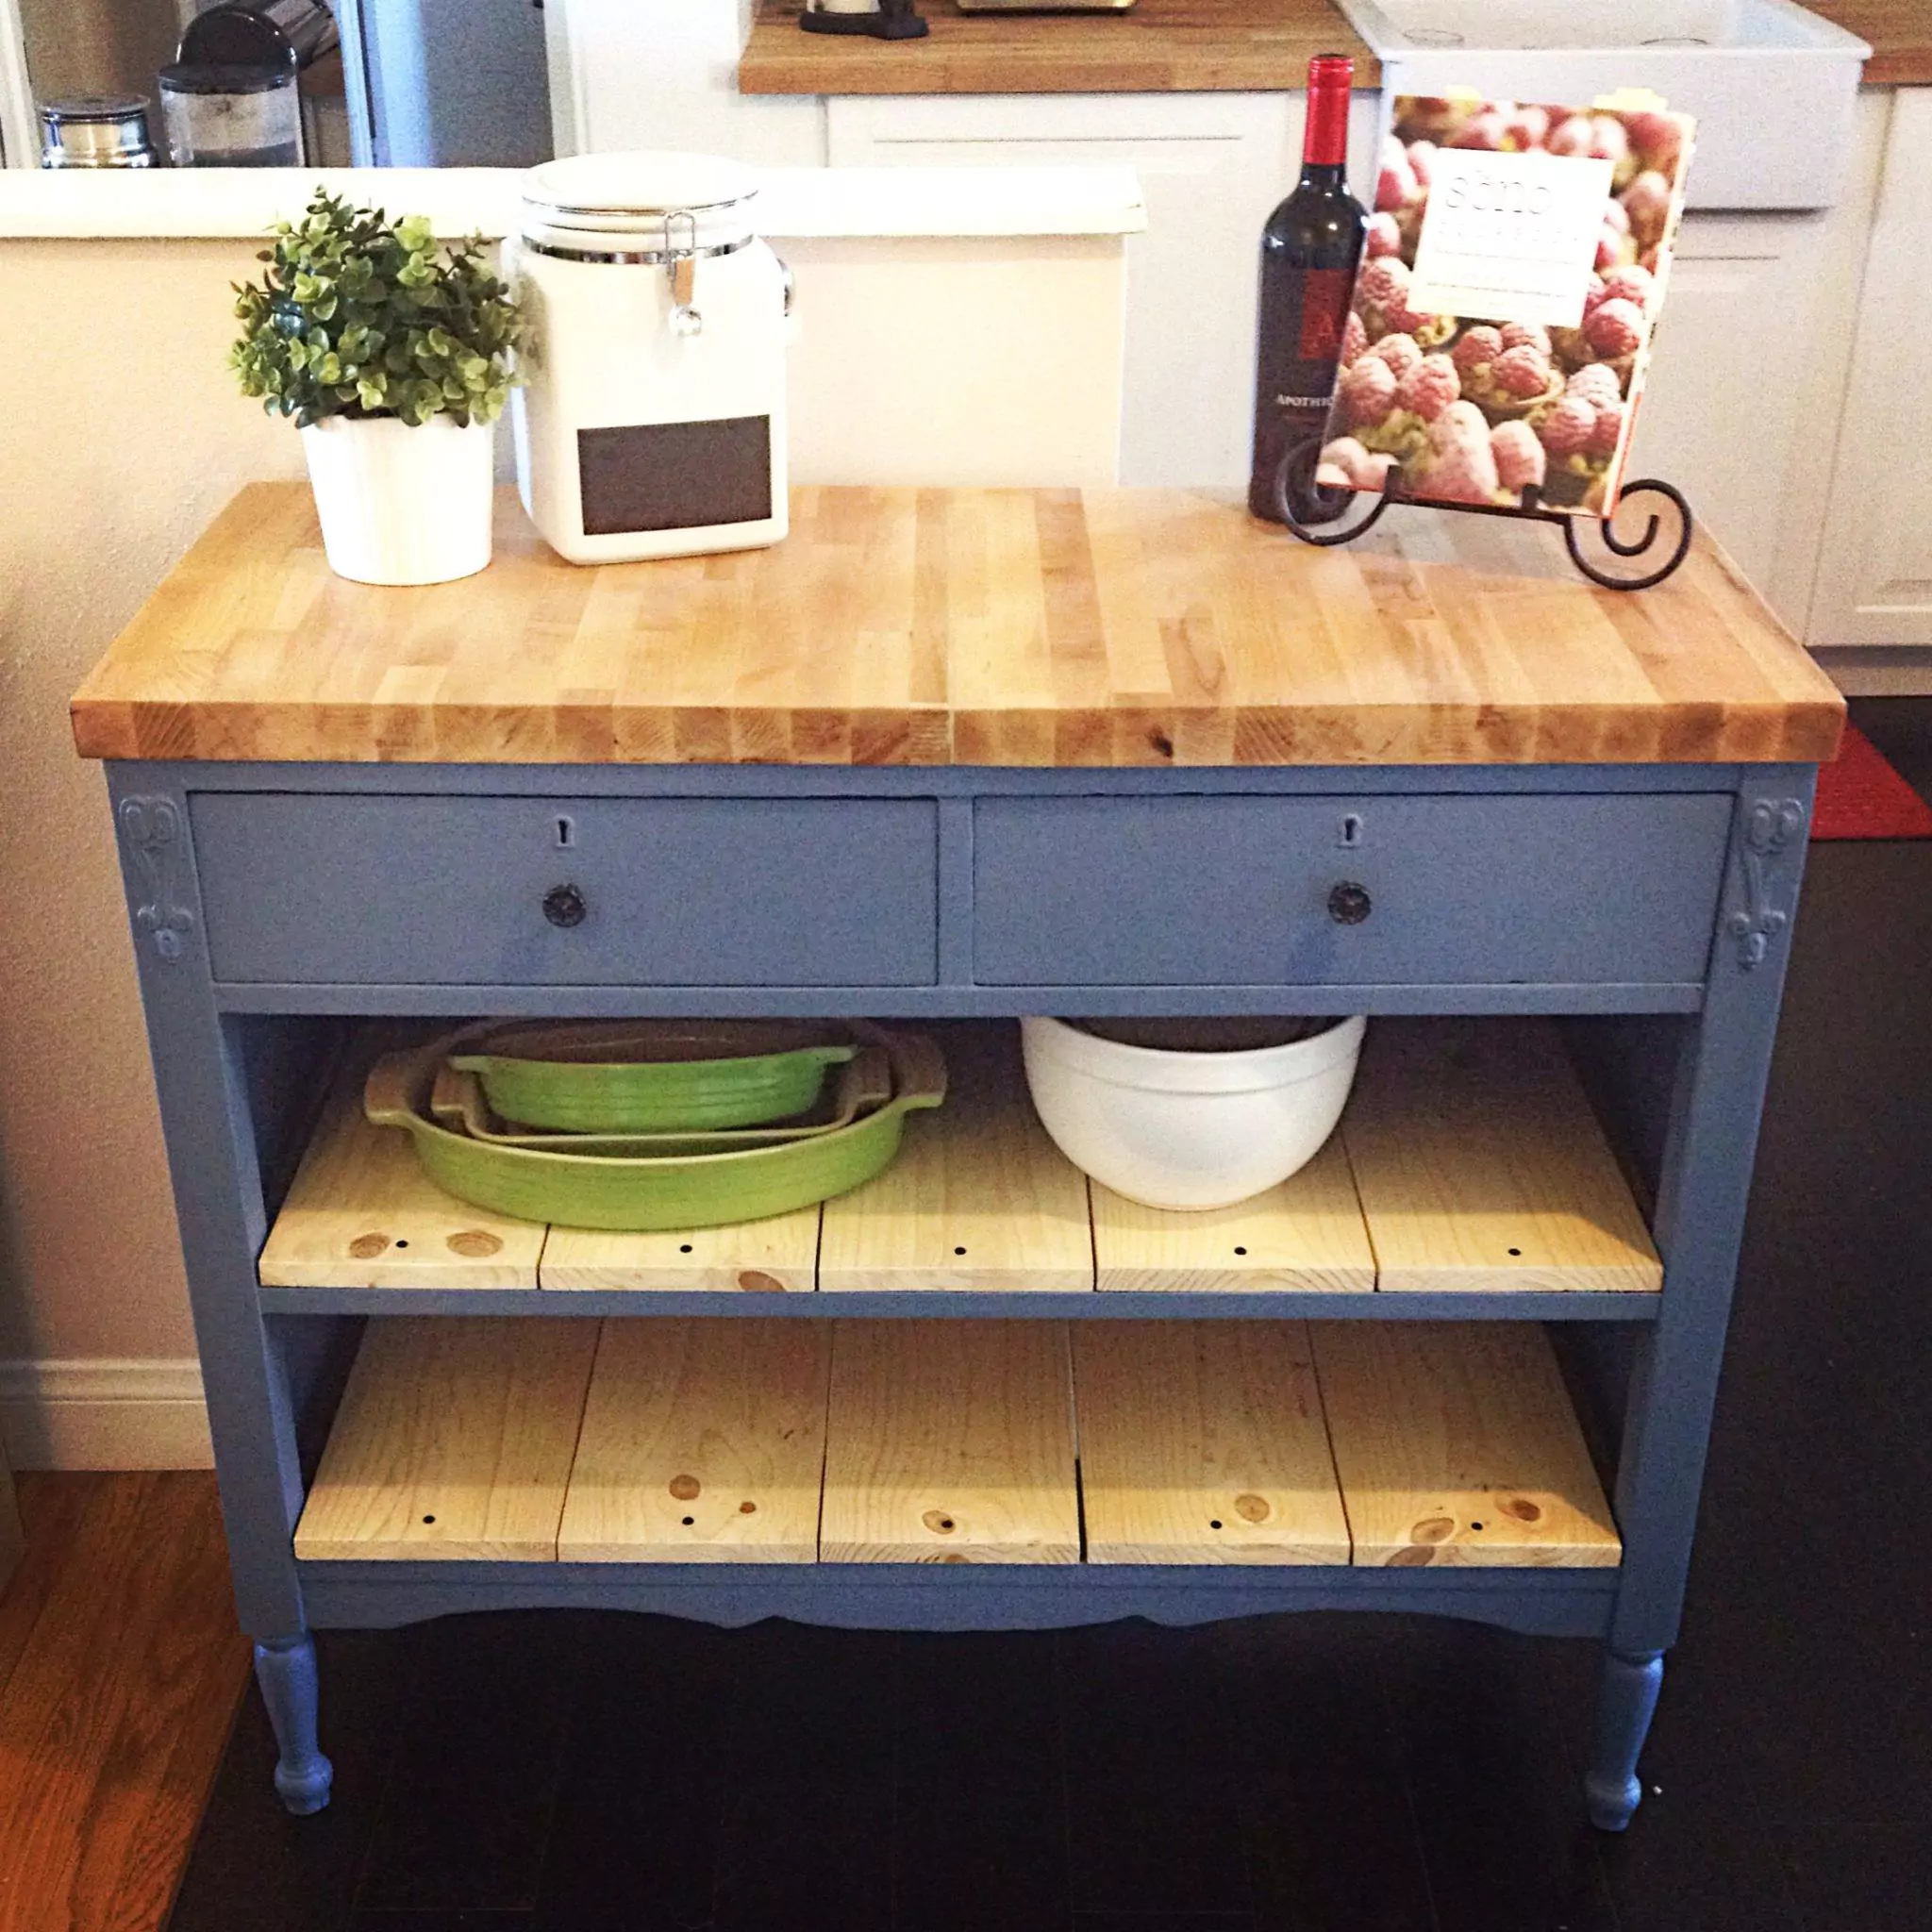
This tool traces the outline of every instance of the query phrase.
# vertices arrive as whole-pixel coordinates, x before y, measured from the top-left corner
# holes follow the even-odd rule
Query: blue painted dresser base
[[[1637,1803],[1636,1763],[1678,1620],[1816,772],[1806,766],[1607,766],[1091,771],[125,764],[108,767],[221,1480],[237,1594],[282,1752],[276,1781],[291,1810],[326,1802],[311,1628],[529,1605],[602,1603],[738,1624],[764,1616],[925,1628],[1039,1626],[1139,1614],[1171,1622],[1321,1607],[1423,1610],[1604,1642],[1599,1729],[1586,1790],[1591,1819],[1619,1829]],[[268,1227],[261,1154],[289,1125],[254,1117],[247,1044],[278,1016],[813,1012],[938,1017],[1041,1011],[1530,1013],[1678,1016],[1661,1037],[1591,1022],[1609,1086],[1647,1109],[1636,1137],[1657,1179],[1653,1231],[1666,1269],[1660,1296],[1051,1296],[1011,1310],[987,1296],[749,1296],[725,1311],[825,1317],[1021,1312],[1056,1318],[1542,1319],[1624,1351],[1612,1500],[1625,1552],[1618,1571],[1305,1571],[1090,1566],[638,1566],[296,1563],[291,1542],[305,1493],[299,1424],[318,1334],[372,1311],[558,1313],[558,1297],[259,1289],[254,1267]],[[582,947],[541,925],[535,885],[556,872],[590,893]],[[1357,946],[1324,915],[1329,878],[1362,883],[1375,902],[1374,943]],[[708,1296],[568,1296],[570,1314],[674,1315],[714,1307]],[[863,928],[811,896],[840,887],[887,923],[878,985],[850,983],[868,959]],[[1053,976],[1053,951],[1035,942],[1079,906],[1076,976],[1030,986],[986,979]],[[684,924],[636,895],[701,892]],[[623,961],[657,932],[675,972]],[[867,877],[865,846],[916,876]],[[227,976],[210,963],[211,909]]]

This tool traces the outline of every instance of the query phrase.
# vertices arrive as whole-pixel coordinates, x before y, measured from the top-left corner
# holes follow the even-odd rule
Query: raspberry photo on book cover
[[[1496,508],[1523,507],[1526,488],[1533,506],[1603,517],[1613,511],[1681,210],[1693,126],[1658,104],[1574,108],[1466,97],[1398,96],[1381,155],[1376,193],[1345,329],[1335,397],[1316,475],[1323,485],[1381,491],[1391,475],[1404,496]],[[1431,313],[1412,306],[1419,242],[1445,150],[1574,158],[1602,163],[1585,182],[1609,181],[1582,295],[1574,325],[1495,318],[1524,300],[1505,291],[1465,305],[1492,307],[1494,315]],[[1581,273],[1597,203],[1593,187],[1581,209]],[[1507,283],[1513,263],[1499,259],[1496,282]]]

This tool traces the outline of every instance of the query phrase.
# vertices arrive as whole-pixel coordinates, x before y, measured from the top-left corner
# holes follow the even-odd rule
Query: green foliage
[[[511,361],[523,332],[509,291],[480,258],[480,238],[449,248],[441,259],[427,220],[413,215],[392,225],[380,209],[357,208],[319,189],[300,222],[277,224],[275,245],[258,258],[270,265],[261,284],[236,285],[235,312],[244,326],[228,358],[244,392],[304,427],[325,417],[395,417],[416,426],[441,413],[464,425],[495,421],[515,380]]]

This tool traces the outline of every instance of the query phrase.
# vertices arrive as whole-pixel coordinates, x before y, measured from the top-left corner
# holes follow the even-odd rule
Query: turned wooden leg
[[[1648,1652],[1624,1655],[1607,1649],[1600,1679],[1593,1751],[1585,1785],[1591,1821],[1598,1829],[1620,1832],[1627,1826],[1642,1796],[1636,1767],[1655,1712],[1663,1674],[1663,1653]]]
[[[254,1648],[256,1675],[276,1740],[279,1754],[274,1775],[275,1788],[289,1812],[299,1816],[316,1813],[327,1804],[334,1771],[329,1760],[319,1749],[317,1735],[319,1676],[313,1638],[308,1634],[258,1641]]]

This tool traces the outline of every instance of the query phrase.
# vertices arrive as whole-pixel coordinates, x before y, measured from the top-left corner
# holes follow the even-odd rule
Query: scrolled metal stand
[[[1695,522],[1686,498],[1673,484],[1657,479],[1639,479],[1624,485],[1619,499],[1619,512],[1635,498],[1650,493],[1664,498],[1670,508],[1647,508],[1641,533],[1632,540],[1620,538],[1611,520],[1542,508],[1538,485],[1524,488],[1521,507],[1457,504],[1405,494],[1397,486],[1392,469],[1380,494],[1324,485],[1314,479],[1317,444],[1304,443],[1287,453],[1274,475],[1275,504],[1289,531],[1302,541],[1321,548],[1349,542],[1372,528],[1391,504],[1405,504],[1468,514],[1525,518],[1561,525],[1571,560],[1591,581],[1608,590],[1633,591],[1650,588],[1669,577],[1682,562],[1690,545]],[[1607,553],[1634,568],[1630,574],[1606,569],[1588,555],[1580,533],[1586,525],[1594,529]],[[1334,514],[1312,525],[1298,518],[1291,505],[1291,485],[1300,482],[1307,498]],[[1349,520],[1352,508],[1367,505],[1367,513]],[[1644,567],[1661,553],[1663,561]]]

